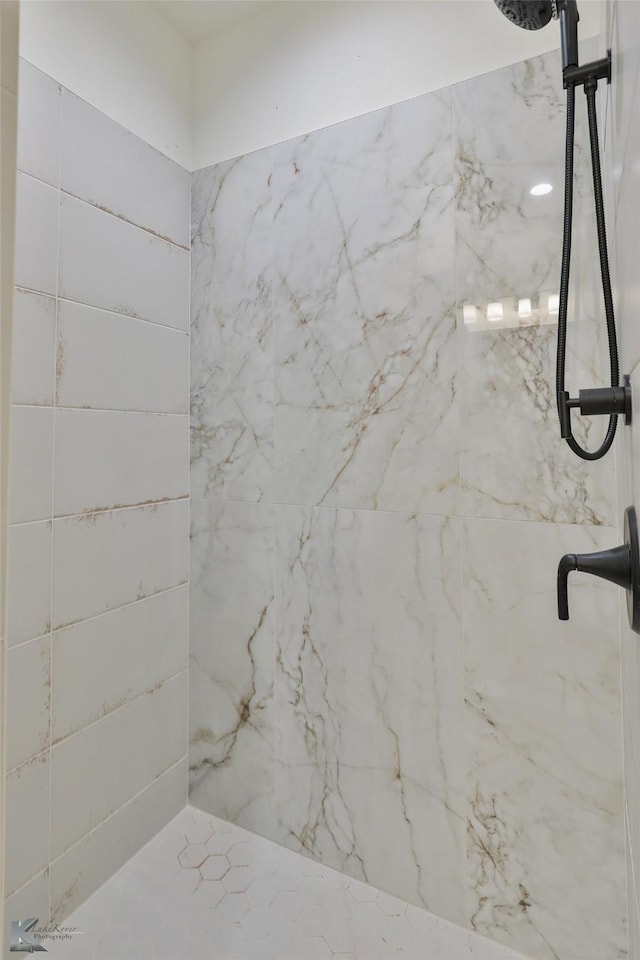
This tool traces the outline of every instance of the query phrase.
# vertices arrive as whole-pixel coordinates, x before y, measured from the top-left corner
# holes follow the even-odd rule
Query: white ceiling
[[[207,39],[231,24],[248,18],[271,4],[271,0],[155,0],[155,4],[182,34],[192,43],[197,43]]]

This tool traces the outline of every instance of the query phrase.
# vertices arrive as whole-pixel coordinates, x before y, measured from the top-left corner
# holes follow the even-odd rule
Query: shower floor
[[[522,955],[255,835],[190,806],[181,812],[149,843],[63,923],[80,931],[69,942],[42,941],[52,957],[100,960],[232,960],[371,960],[401,957],[411,960],[525,960]]]

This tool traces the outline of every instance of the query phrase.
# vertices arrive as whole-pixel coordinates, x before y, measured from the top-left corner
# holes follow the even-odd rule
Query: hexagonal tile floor
[[[190,806],[186,808],[64,923],[81,931],[69,943],[44,942],[50,957],[103,960],[303,960],[385,960],[399,956],[408,960],[525,960],[522,955],[457,926]]]

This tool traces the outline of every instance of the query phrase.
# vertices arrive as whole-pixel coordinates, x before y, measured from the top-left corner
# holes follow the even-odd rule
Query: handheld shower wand
[[[611,81],[611,56],[580,66],[578,59],[578,13],[576,0],[494,0],[498,8],[513,23],[527,30],[539,29],[547,25],[552,18],[560,20],[563,83],[567,93],[567,111],[563,235],[558,318],[558,339],[556,373],[556,394],[561,436],[576,455],[586,460],[598,460],[605,456],[613,444],[619,414],[623,414],[628,425],[631,421],[631,391],[629,377],[625,375],[624,386],[620,385],[619,363],[607,247],[595,95],[599,78]],[[578,398],[571,398],[565,387],[567,319],[573,216],[573,175],[575,112],[575,87],[584,85],[587,102],[597,234],[609,350],[611,387],[580,390]],[[583,415],[609,415],[609,421],[605,437],[599,448],[592,452],[583,448],[574,437],[571,425],[571,409],[578,407]]]

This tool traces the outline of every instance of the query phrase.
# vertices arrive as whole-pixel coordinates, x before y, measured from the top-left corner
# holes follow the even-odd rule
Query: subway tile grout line
[[[322,511],[349,512],[403,518],[468,521],[476,523],[529,524],[545,527],[570,527],[578,529],[597,530],[619,532],[616,524],[598,524],[567,521],[555,521],[538,519],[506,518],[456,513],[438,513],[384,510],[350,506],[334,506],[265,500],[246,500],[226,498],[183,495],[179,497],[106,508],[81,513],[56,516],[51,519],[45,517],[34,520],[13,522],[9,524],[10,529],[38,524],[53,523],[58,520],[87,519],[95,515],[160,506],[188,501],[203,504],[210,503],[220,505],[226,504],[249,507]]]
[[[49,409],[54,406],[56,410],[75,411],[81,411],[87,413],[131,414],[136,415],[162,417],[174,417],[189,418],[189,411],[175,411],[149,410],[126,408],[115,408],[92,406],[87,406],[52,403],[11,403],[12,407],[40,409]]]
[[[91,309],[142,323],[181,334],[185,336],[189,336],[189,330],[158,321],[122,312],[106,307],[88,303],[63,296],[58,297],[59,303],[76,304]],[[27,288],[19,288],[29,292],[38,293],[38,291],[32,291]]]
[[[149,687],[130,697],[126,702],[119,705],[96,719],[91,721],[80,728],[65,736],[60,738],[51,745],[51,752],[54,753],[58,747],[83,734],[88,730],[108,719],[116,715],[140,699],[158,691],[167,684],[175,680],[184,674],[187,674],[187,668],[183,667],[182,669],[161,680],[155,682]]]
[[[144,232],[159,241],[189,253],[189,247],[158,233],[157,231],[131,220],[123,214],[119,214],[106,208],[102,205],[96,202],[85,199],[61,187],[60,192],[62,196],[66,196],[72,199],[98,210],[105,214]]]
[[[132,321],[150,325],[165,330],[180,334],[187,337],[189,336],[189,330],[174,326],[147,318],[136,316],[130,314],[117,311],[103,306],[99,306],[79,300],[75,300],[69,297],[56,296],[52,294],[34,288],[28,287],[22,285],[14,284],[14,289],[19,292],[55,301],[59,304],[72,304]]]
[[[83,617],[71,622],[52,627],[51,633],[55,634],[89,622],[138,604],[178,589],[188,585],[187,579],[180,582],[153,592],[146,595],[127,602],[88,617]]]
[[[16,173],[30,180],[50,188],[57,193],[60,193],[59,186],[52,183],[22,169],[18,166],[16,169]],[[58,181],[59,179],[59,168],[58,170]]]
[[[61,514],[53,516],[53,522],[64,520],[81,519],[88,519],[111,513],[116,513],[127,510],[141,510],[178,503],[189,502],[189,497],[185,494],[175,497],[163,498],[135,503],[92,509],[79,513],[65,514]]]
[[[18,641],[7,646],[9,652],[20,647],[43,640],[50,635],[54,640],[56,635],[77,626],[115,614],[122,610],[147,602],[155,598],[181,589],[188,586],[188,581],[184,580],[176,584],[166,587],[142,597],[124,603],[104,611],[58,627],[53,627],[44,633]]]
[[[189,247],[174,240],[130,219],[124,215],[116,213],[93,201],[88,200],[62,188],[59,182],[57,187],[48,181],[38,177],[28,171],[17,168],[17,173],[30,180],[50,188],[58,193],[60,198],[64,196],[90,207],[145,233],[164,243],[189,253]],[[60,182],[60,168],[57,176]]]
[[[14,283],[14,291],[22,293],[26,293],[56,302],[58,298],[56,294],[47,293],[40,291]]]
[[[56,516],[52,518],[42,518],[35,520],[15,522],[9,525],[11,528],[20,527],[24,527],[36,524],[50,523],[54,524],[56,521],[76,519],[81,520],[86,520],[109,513],[117,513],[129,510],[143,510],[147,508],[155,508],[188,501],[189,497],[184,494],[179,497],[143,502],[113,507],[107,507],[75,514],[68,514]]]
[[[53,701],[54,697],[53,680],[53,635],[52,631],[55,583],[54,562],[55,552],[54,548],[55,538],[53,519],[55,511],[56,421],[56,410],[58,387],[59,307],[60,269],[61,202],[60,191],[62,156],[62,140],[61,117],[60,112],[58,116],[57,145],[57,158],[58,162],[57,177],[56,224],[57,231],[56,244],[56,274],[54,320],[53,383],[52,411],[53,409],[51,479],[51,523],[50,556],[49,637],[49,723],[48,738],[49,766],[48,821],[47,868],[50,864],[52,853],[52,812],[53,806],[51,749],[53,737]],[[48,883],[48,921],[51,915],[52,891],[50,870],[47,877]]]
[[[131,220],[123,214],[108,209],[101,204],[92,200],[88,200],[60,187],[60,194],[65,197],[69,197],[73,200],[83,203],[87,206],[106,214],[108,216],[127,224],[137,230],[141,230],[162,243],[167,243],[178,250],[184,250],[187,254],[189,251],[189,247],[157,232],[150,227],[146,227],[134,220]]]
[[[10,528],[26,527],[32,525],[49,523],[54,524],[58,521],[77,520],[87,520],[111,513],[118,513],[129,510],[144,510],[148,508],[155,508],[189,501],[189,497],[185,494],[178,497],[166,498],[123,505],[107,507],[89,510],[81,513],[56,515],[52,518],[46,517],[28,521],[20,521],[9,524]]]
[[[187,766],[184,793],[185,804],[189,801],[190,786],[189,779],[191,716],[191,606],[190,602],[191,554],[191,444],[191,362],[192,288],[193,284],[192,267],[192,242],[191,227],[193,219],[192,206],[193,180],[193,174],[189,173],[188,229],[189,235],[189,277],[188,300],[188,342],[186,394],[185,399],[189,418],[188,471],[187,481],[189,493],[186,540],[187,574],[187,613],[186,636],[186,663],[187,677],[186,700],[186,742],[185,747],[187,759]]]
[[[618,531],[617,524],[599,523],[582,523],[568,520],[564,521],[549,520],[541,518],[518,518],[487,516],[457,512],[436,513],[427,511],[405,510],[394,510],[346,505],[334,505],[311,503],[303,503],[270,499],[254,500],[215,496],[191,496],[191,501],[206,503],[243,505],[250,507],[278,508],[282,509],[293,508],[317,511],[349,512],[412,519],[424,518],[446,520],[451,519],[460,521],[533,524],[548,527],[574,527],[580,529]]]
[[[5,907],[8,900],[22,893],[27,887],[41,876],[44,878],[46,875],[47,881],[49,876],[49,862],[44,868],[39,870],[10,894],[5,897]]]
[[[109,821],[138,799],[161,779],[169,774],[177,767],[187,759],[186,755],[183,755],[172,763],[148,784],[127,800],[115,810],[110,813],[102,820],[81,837],[73,842],[69,847],[51,861],[49,867],[50,870],[71,851],[80,844],[97,831]],[[157,833],[146,842],[154,839]]]
[[[50,746],[47,746],[25,760],[18,763],[7,769],[7,776],[18,771],[35,762],[35,761],[39,761],[44,757],[50,755]]]
[[[15,522],[8,525],[11,528],[21,528],[31,526],[38,524],[52,524],[52,518],[46,517],[35,520]]]
[[[46,632],[33,637],[26,638],[11,644],[6,648],[9,652],[13,650],[28,645],[26,644],[40,642],[51,635],[55,631],[51,630],[47,630]]]

